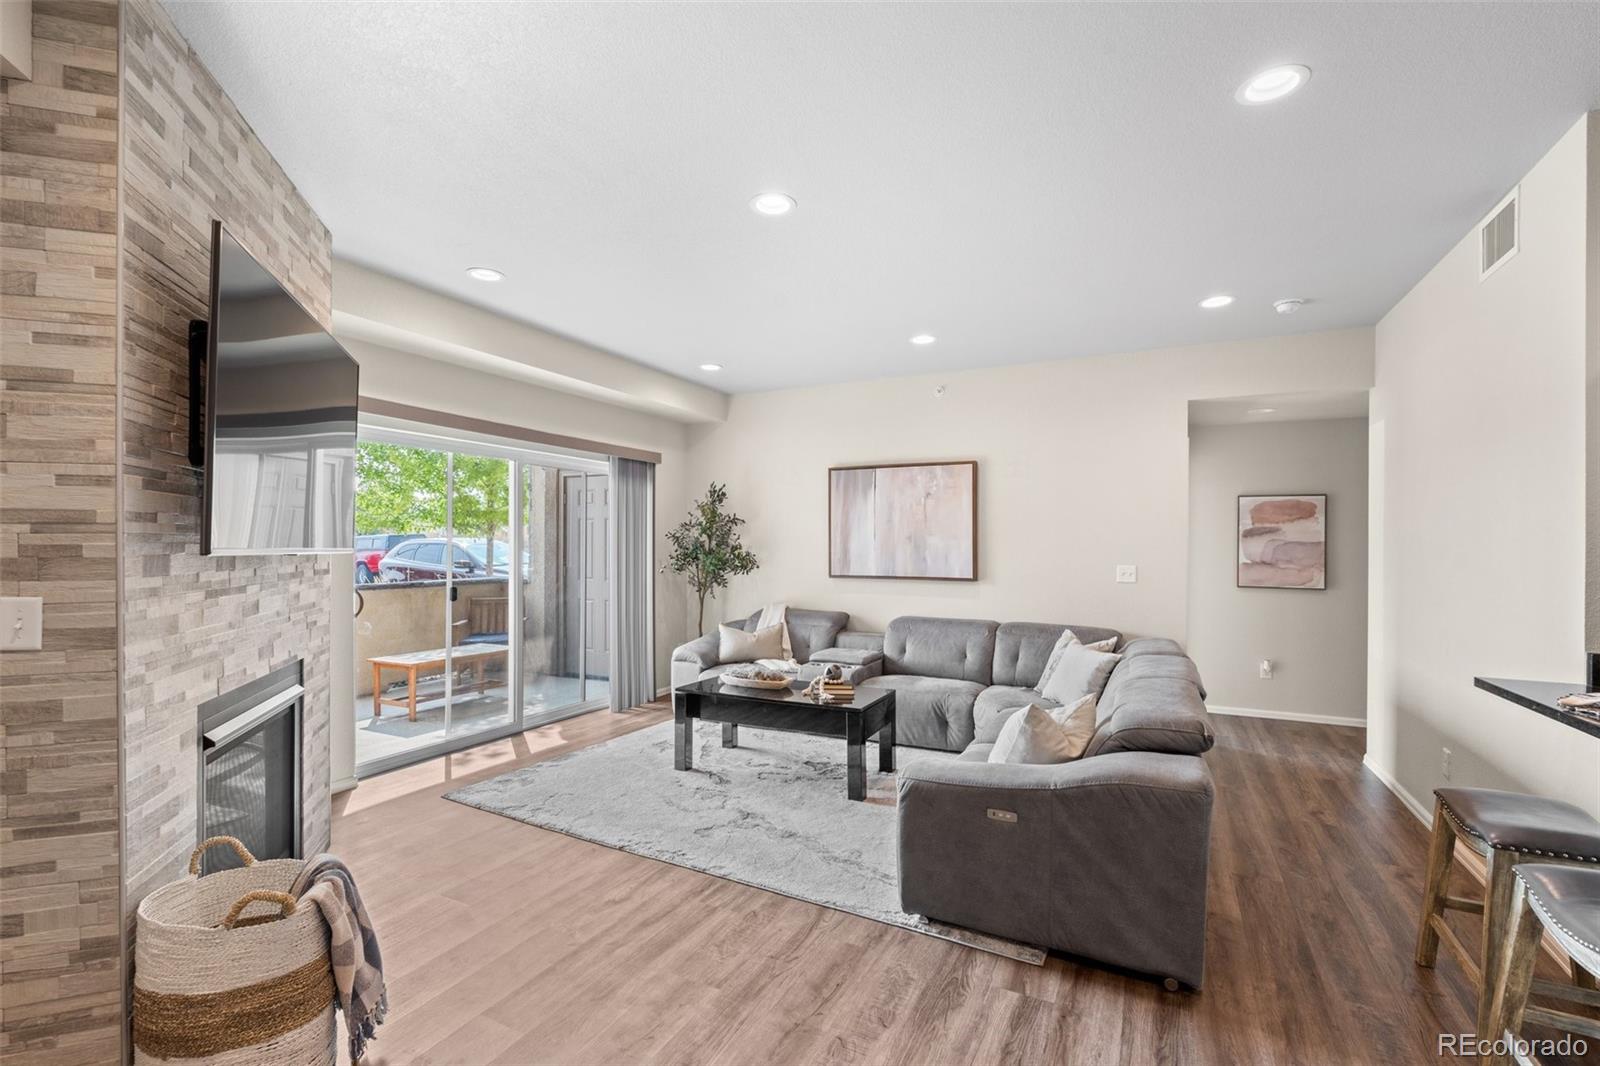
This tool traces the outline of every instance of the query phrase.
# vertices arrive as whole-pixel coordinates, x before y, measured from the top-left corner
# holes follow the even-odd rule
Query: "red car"
[[[387,552],[401,543],[420,538],[421,534],[377,534],[355,536],[355,579],[357,584],[369,584],[375,582],[378,578],[381,560]]]

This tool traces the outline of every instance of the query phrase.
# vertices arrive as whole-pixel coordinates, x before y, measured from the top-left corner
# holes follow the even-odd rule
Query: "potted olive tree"
[[[697,634],[704,631],[704,604],[709,593],[727,587],[730,577],[752,573],[758,566],[756,558],[740,542],[739,527],[745,524],[742,518],[725,510],[727,495],[725,486],[711,483],[705,496],[694,503],[686,519],[666,534],[671,550],[669,558],[663,569],[684,576],[697,597]]]

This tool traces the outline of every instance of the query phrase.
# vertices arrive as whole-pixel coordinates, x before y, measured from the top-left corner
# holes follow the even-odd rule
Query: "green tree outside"
[[[443,536],[447,525],[447,452],[376,442],[357,443],[355,514],[357,534],[404,533]],[[480,541],[485,547],[490,574],[502,560],[493,559],[496,536],[506,529],[510,503],[510,465],[508,460],[464,454],[455,454],[454,538],[458,541]]]

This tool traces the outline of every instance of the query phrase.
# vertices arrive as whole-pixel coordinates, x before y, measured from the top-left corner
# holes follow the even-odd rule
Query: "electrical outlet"
[[[1123,564],[1116,567],[1115,577],[1116,583],[1137,583],[1137,567],[1134,565]]]
[[[1450,747],[1443,747],[1441,750],[1441,774],[1444,780],[1450,780],[1451,776],[1451,759],[1452,753]]]
[[[1268,659],[1262,659],[1259,664],[1259,675],[1261,679],[1272,679],[1274,675],[1274,664],[1272,660]]]

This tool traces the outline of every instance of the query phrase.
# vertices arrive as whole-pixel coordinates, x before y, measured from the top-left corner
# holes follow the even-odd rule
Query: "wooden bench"
[[[460,691],[482,693],[490,687],[486,669],[492,662],[505,662],[510,648],[504,644],[473,644],[447,649],[437,649],[372,657],[368,659],[373,669],[373,718],[381,718],[383,705],[406,707],[409,721],[417,721],[417,681],[419,673],[445,669],[447,661],[452,669],[470,668],[475,676],[472,685]],[[407,675],[407,695],[405,699],[392,699],[383,697],[383,670],[404,670]]]

